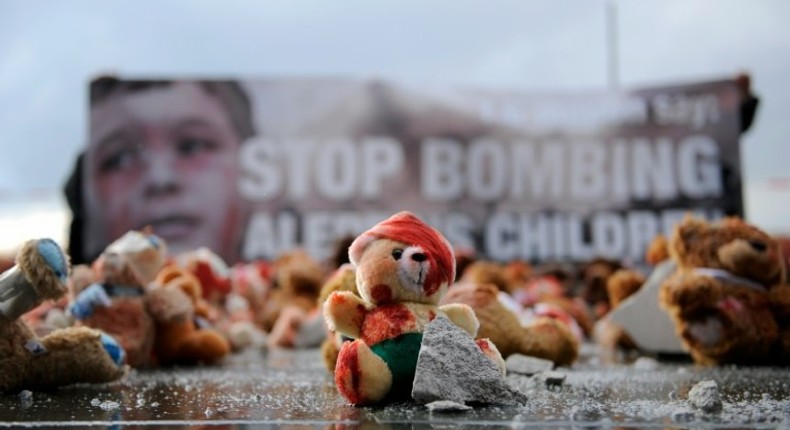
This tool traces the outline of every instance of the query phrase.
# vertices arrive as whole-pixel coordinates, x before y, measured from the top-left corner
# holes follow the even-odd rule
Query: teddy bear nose
[[[422,262],[426,260],[427,258],[426,254],[422,253],[415,253],[411,255],[411,259],[417,262]]]
[[[767,249],[767,245],[763,242],[758,240],[750,240],[749,243],[751,247],[760,252],[762,252],[766,250]]]

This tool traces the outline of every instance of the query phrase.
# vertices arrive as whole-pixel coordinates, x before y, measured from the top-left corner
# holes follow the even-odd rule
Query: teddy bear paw
[[[392,385],[392,374],[387,364],[378,356],[361,339],[344,343],[338,357],[335,372],[335,379],[336,385],[341,394],[353,405],[372,404],[382,400],[388,393]]]
[[[100,338],[102,346],[105,351],[110,357],[117,366],[122,366],[125,361],[125,352],[122,346],[112,337],[106,334],[102,333]]]

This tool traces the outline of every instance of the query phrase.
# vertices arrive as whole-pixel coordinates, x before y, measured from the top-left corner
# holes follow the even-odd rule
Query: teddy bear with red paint
[[[349,257],[356,270],[356,280],[359,297],[348,291],[338,291],[331,294],[325,304],[324,313],[328,328],[355,340],[343,344],[338,357],[335,372],[335,382],[340,393],[351,403],[357,405],[371,404],[386,400],[407,397],[411,392],[423,333],[427,325],[439,315],[443,315],[474,337],[480,325],[470,306],[461,304],[437,305],[455,278],[455,260],[451,246],[441,234],[409,212],[400,212],[376,225],[356,238],[349,249]],[[485,338],[477,341],[481,353],[493,359],[504,373],[504,363],[495,346]]]

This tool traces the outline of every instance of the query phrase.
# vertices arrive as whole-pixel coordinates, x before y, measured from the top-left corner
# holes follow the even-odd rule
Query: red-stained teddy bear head
[[[381,305],[392,302],[413,302],[437,304],[455,277],[455,260],[451,246],[441,234],[409,212],[400,212],[378,224],[355,239],[348,251],[352,264],[356,267],[358,292],[366,302],[376,305]]]

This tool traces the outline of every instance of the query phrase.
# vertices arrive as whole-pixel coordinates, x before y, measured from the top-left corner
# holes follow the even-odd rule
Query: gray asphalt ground
[[[541,378],[509,375],[508,382],[528,395],[527,404],[517,406],[475,406],[470,411],[438,412],[412,402],[360,408],[350,406],[336,393],[332,379],[324,368],[318,350],[260,352],[251,351],[233,356],[221,366],[212,368],[181,368],[133,371],[122,381],[105,385],[76,385],[53,391],[0,395],[0,426],[130,428],[134,427],[285,428],[511,428],[536,427],[571,428],[790,428],[790,370],[771,368],[699,368],[688,362],[616,357],[588,345],[584,348],[582,359],[570,369],[558,369],[567,376],[560,386],[547,386]],[[717,381],[724,407],[720,412],[706,413],[692,406],[687,400],[690,387],[703,380]]]

